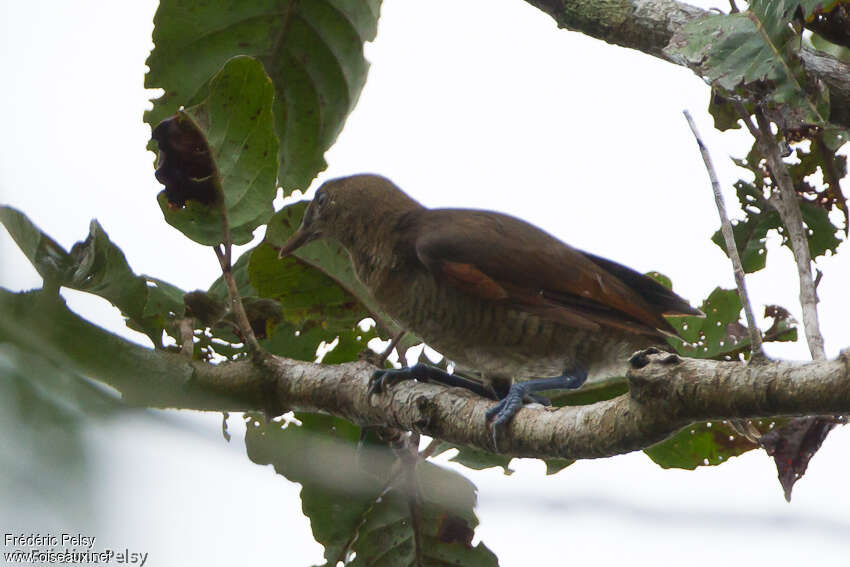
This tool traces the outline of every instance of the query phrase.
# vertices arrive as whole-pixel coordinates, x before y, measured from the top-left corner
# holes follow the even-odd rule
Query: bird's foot
[[[452,387],[461,387],[486,397],[492,397],[484,386],[480,383],[455,374],[450,374],[438,368],[423,363],[419,363],[413,366],[397,369],[381,369],[374,372],[369,382],[369,394],[381,393],[385,389],[404,380],[414,379],[424,382],[433,382]]]
[[[583,369],[577,369],[557,377],[532,380],[526,382],[514,383],[511,387],[507,395],[494,406],[486,411],[485,415],[487,422],[491,424],[491,435],[494,449],[498,452],[500,444],[499,440],[504,438],[506,429],[509,423],[522,407],[524,402],[536,402],[551,405],[550,401],[533,393],[534,391],[554,389],[577,389],[584,383],[588,375]]]
[[[388,369],[376,370],[372,375],[369,381],[369,385],[368,390],[369,394],[379,394],[393,385],[405,380],[415,379],[416,377],[413,372],[415,367],[405,367],[398,369]]]
[[[495,451],[499,452],[499,440],[504,437],[504,431],[510,421],[522,407],[524,401],[529,393],[527,387],[530,382],[518,383],[512,385],[507,395],[503,398],[494,406],[486,411],[485,416],[488,423],[491,423],[491,438]]]

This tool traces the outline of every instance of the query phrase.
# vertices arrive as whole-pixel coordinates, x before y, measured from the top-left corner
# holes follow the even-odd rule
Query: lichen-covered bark
[[[689,22],[710,14],[706,10],[673,0],[525,0],[530,4],[549,14],[561,28],[577,31],[612,44],[640,51],[676,64],[683,62],[671,60],[663,51],[676,31]],[[807,72],[823,80],[829,90],[830,102],[830,122],[850,129],[850,64],[844,63],[830,56],[805,48],[802,53],[802,60]]]
[[[67,308],[61,298],[42,293],[16,294],[1,292],[0,310],[10,316],[0,327],[0,340],[39,353],[56,363],[117,389],[127,401],[138,406],[222,411],[282,409],[329,413],[362,425],[374,425],[414,431],[446,441],[491,450],[491,436],[483,415],[493,402],[461,389],[416,382],[401,382],[379,396],[367,394],[367,383],[375,367],[364,361],[333,365],[316,364],[267,355],[260,364],[250,360],[215,365],[186,359],[183,355],[147,349],[118,337],[78,317]],[[585,406],[557,408],[524,408],[516,415],[500,448],[502,454],[526,457],[598,458],[624,453],[653,445],[692,421],[850,413],[850,349],[835,360],[804,363],[776,362],[747,366],[742,363],[684,359],[665,353],[637,356],[629,373],[630,392],[615,399]],[[26,332],[15,324],[10,321],[27,321]]]
[[[500,452],[508,455],[528,457],[596,458],[620,454],[655,444],[689,423],[708,420],[847,413],[850,408],[850,355],[845,353],[835,361],[807,363],[773,362],[751,367],[741,363],[682,359],[666,354],[648,354],[645,366],[630,370],[630,393],[609,401],[583,406],[556,409],[525,408],[514,418]],[[415,431],[447,441],[492,450],[483,413],[494,403],[468,392],[436,385],[407,382],[396,385],[384,395],[367,395],[367,381],[375,368],[364,362],[327,366],[281,360],[277,393],[282,404],[296,410],[329,412],[363,425],[380,425]]]
[[[663,52],[664,47],[668,44],[674,32],[685,23],[706,14],[705,10],[682,3],[666,0],[643,1],[635,0],[608,0],[602,1],[582,0],[578,1],[566,0],[525,0],[531,4],[552,16],[559,27],[580,32],[595,38],[620,46],[641,51],[657,57],[667,59]]]

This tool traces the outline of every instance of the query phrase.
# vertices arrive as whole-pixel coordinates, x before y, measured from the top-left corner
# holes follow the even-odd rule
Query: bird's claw
[[[400,369],[388,369],[376,370],[372,375],[369,381],[368,394],[380,394],[386,389],[395,384],[404,380],[414,378],[409,368],[402,368]]]
[[[504,437],[504,433],[510,421],[523,406],[523,400],[527,393],[523,385],[515,384],[511,388],[508,394],[494,406],[488,409],[485,414],[487,422],[491,422],[492,432],[492,439],[494,448],[498,453],[499,447],[499,440]]]

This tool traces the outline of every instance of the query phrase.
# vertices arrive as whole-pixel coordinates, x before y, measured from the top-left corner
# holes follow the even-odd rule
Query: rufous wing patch
[[[466,292],[489,300],[500,300],[508,298],[508,293],[499,283],[477,268],[474,264],[446,261],[442,265],[442,270],[445,276],[450,280],[452,284]]]

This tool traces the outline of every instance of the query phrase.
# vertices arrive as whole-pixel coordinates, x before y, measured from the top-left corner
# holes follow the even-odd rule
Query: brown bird
[[[635,350],[665,345],[664,336],[675,332],[662,315],[700,315],[687,302],[652,279],[614,262],[575,249],[530,224],[505,214],[478,210],[425,208],[384,177],[364,174],[327,181],[318,191],[305,212],[301,226],[280,250],[284,255],[321,236],[335,240],[347,250],[357,276],[370,291],[383,312],[464,370],[480,372],[481,382],[472,382],[426,365],[377,372],[370,388],[378,393],[386,382],[409,378],[438,381],[453,386],[460,385],[502,401],[488,411],[487,419],[493,421],[494,442],[525,400],[534,400],[534,391],[581,387],[589,375],[594,380],[625,374],[628,358]]]

